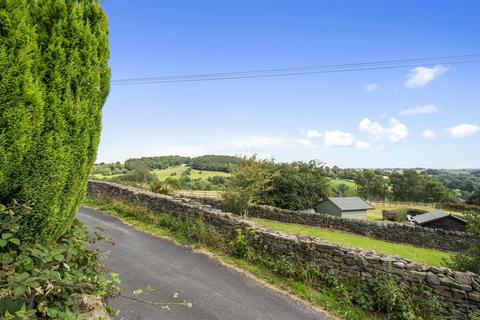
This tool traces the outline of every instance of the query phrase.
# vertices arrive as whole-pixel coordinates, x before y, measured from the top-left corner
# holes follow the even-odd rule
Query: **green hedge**
[[[415,208],[404,208],[402,209],[386,210],[382,210],[383,220],[399,222],[404,222],[408,220],[406,215],[414,216],[426,213],[429,211]]]
[[[0,196],[0,200],[9,201],[15,199],[33,204],[33,214],[23,222],[25,239],[51,240],[56,239],[68,229],[84,196],[88,176],[96,156],[101,128],[101,110],[109,93],[110,71],[108,64],[109,52],[107,19],[97,0],[0,0]]]
[[[472,212],[470,211],[476,212],[480,212],[480,206],[471,204],[459,203],[445,203],[447,204],[442,204],[442,208],[451,210],[455,211],[464,212]]]

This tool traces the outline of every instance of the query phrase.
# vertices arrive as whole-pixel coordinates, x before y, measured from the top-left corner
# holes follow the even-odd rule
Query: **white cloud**
[[[313,142],[307,139],[298,139],[297,142],[302,145],[307,146],[309,146],[313,144]]]
[[[390,120],[390,125],[391,125],[387,130],[387,135],[390,141],[393,142],[398,142],[403,140],[407,137],[409,133],[408,129],[405,125],[394,118],[393,118],[391,119]]]
[[[314,130],[308,130],[307,133],[307,137],[310,138],[318,138],[322,137],[322,133],[318,132],[320,131]]]
[[[433,67],[424,67],[422,66],[411,69],[404,84],[405,88],[417,88],[425,86],[437,77],[444,73],[449,69],[441,65],[436,65]]]
[[[390,118],[390,127],[383,127],[382,125],[367,118],[363,118],[360,122],[358,127],[360,131],[366,132],[370,134],[374,139],[378,140],[383,137],[387,137],[391,142],[398,142],[405,139],[409,133],[408,128],[402,123],[394,118]]]
[[[374,92],[378,91],[378,90],[380,87],[380,85],[376,83],[371,83],[365,86],[365,90],[368,92]]]
[[[468,124],[461,124],[456,126],[448,128],[447,131],[452,137],[457,138],[465,138],[473,135],[480,131],[480,126],[476,125]]]
[[[356,149],[360,149],[360,150],[364,149],[368,149],[370,146],[370,144],[364,141],[361,141],[359,140],[355,142],[354,146]]]
[[[363,118],[360,122],[358,127],[360,131],[363,131],[368,133],[377,139],[379,139],[382,134],[384,133],[384,129],[378,122],[374,122],[367,118]]]
[[[427,139],[431,140],[436,138],[437,136],[435,132],[435,131],[428,129],[427,129],[423,131],[422,136],[426,139]]]
[[[412,107],[410,107],[400,112],[400,115],[406,116],[420,114],[428,114],[438,112],[439,110],[435,105],[431,104],[427,105],[419,105]]]
[[[324,137],[324,144],[327,146],[350,146],[354,143],[355,139],[354,135],[353,134],[337,130],[332,130],[334,131],[329,131],[325,132]]]

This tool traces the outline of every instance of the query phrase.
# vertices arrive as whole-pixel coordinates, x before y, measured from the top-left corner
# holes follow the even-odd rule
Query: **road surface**
[[[115,240],[115,245],[102,248],[112,250],[103,262],[110,267],[110,271],[120,274],[125,295],[136,296],[131,293],[138,288],[153,287],[155,291],[146,291],[140,298],[148,301],[165,302],[179,302],[186,301],[192,303],[192,308],[174,305],[168,310],[163,310],[158,306],[149,305],[121,297],[110,302],[111,307],[119,311],[117,319],[128,320],[265,320],[314,320],[333,319],[325,313],[317,311],[307,305],[284,294],[258,283],[253,279],[224,265],[204,254],[195,252],[191,249],[166,239],[154,237],[145,233],[135,230],[118,219],[89,208],[81,208],[77,217],[86,224],[91,231],[97,226],[104,228],[106,235]]]

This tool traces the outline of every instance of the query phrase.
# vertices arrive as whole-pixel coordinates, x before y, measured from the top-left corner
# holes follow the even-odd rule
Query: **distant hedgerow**
[[[25,239],[52,240],[58,238],[68,229],[83,198],[87,180],[96,155],[101,128],[101,110],[109,93],[110,71],[108,64],[109,52],[107,19],[97,0],[0,0],[0,201],[17,200],[30,203],[34,209],[32,215],[22,223],[24,230],[23,235]]]

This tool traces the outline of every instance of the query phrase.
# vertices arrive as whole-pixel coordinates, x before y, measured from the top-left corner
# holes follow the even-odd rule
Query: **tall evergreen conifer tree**
[[[109,92],[110,70],[108,65],[109,51],[107,18],[97,0],[0,0],[0,201],[10,201],[14,199],[32,204],[33,214],[23,222],[25,239],[45,241],[57,239],[70,226],[83,199],[90,170],[95,160],[101,129],[101,111]]]

